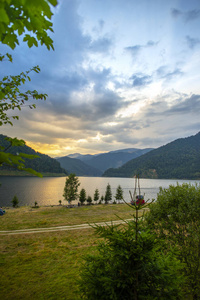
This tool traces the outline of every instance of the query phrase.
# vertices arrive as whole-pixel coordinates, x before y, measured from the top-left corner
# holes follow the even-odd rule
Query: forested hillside
[[[24,158],[26,168],[31,168],[38,172],[43,173],[44,173],[68,174],[65,170],[61,168],[60,164],[57,160],[50,157],[48,155],[42,154],[25,145],[26,146],[20,147],[12,147],[8,148],[11,143],[5,140],[6,136],[4,135],[0,135],[0,146],[6,149],[9,148],[6,151],[13,154],[22,153],[28,154],[31,155],[35,155],[39,156],[39,158],[29,159]],[[0,171],[5,170],[3,171],[7,170],[9,176],[9,171],[13,170],[13,168],[8,166],[4,164],[4,165],[0,167]]]
[[[133,148],[131,149],[125,149],[114,151],[112,151],[107,153],[103,153],[98,155],[95,155],[86,160],[85,158],[85,163],[98,169],[101,170],[102,173],[109,168],[113,167],[116,168],[121,166],[132,159],[140,156],[152,150],[152,148],[140,149]]]
[[[182,179],[200,179],[200,132],[194,136],[186,138],[182,138],[174,141],[164,146],[160,147],[145,154],[128,162],[119,168],[115,169],[109,169],[104,172],[103,176],[108,177],[132,177],[137,174],[144,178]]]
[[[99,170],[93,167],[88,165],[82,161],[78,159],[65,156],[57,159],[63,169],[64,168],[69,173],[74,173],[78,176],[101,176],[102,174],[103,173]]]

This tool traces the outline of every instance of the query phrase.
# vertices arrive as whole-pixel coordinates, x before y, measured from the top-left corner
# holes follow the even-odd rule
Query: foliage
[[[98,201],[100,196],[99,191],[100,190],[96,189],[94,195],[94,201],[97,202]]]
[[[15,195],[12,200],[12,204],[14,208],[18,207],[19,201],[16,195]]]
[[[115,199],[118,201],[124,200],[123,199],[123,190],[119,184],[116,191]]]
[[[27,1],[21,0],[3,0],[0,5],[0,42],[8,46],[13,49],[19,44],[19,36],[23,35],[23,41],[27,43],[29,48],[33,46],[33,45],[38,46],[38,41],[42,45],[46,46],[48,50],[53,49],[53,41],[47,33],[48,30],[53,31],[52,26],[54,25],[50,22],[52,15],[50,5],[56,6],[58,0],[31,0]],[[45,100],[47,96],[46,94],[39,94],[36,90],[32,91],[21,92],[19,87],[27,81],[31,81],[29,74],[32,71],[39,73],[40,69],[37,65],[28,71],[22,72],[16,76],[4,76],[0,83],[0,126],[7,124],[13,125],[11,119],[19,119],[16,115],[10,117],[7,112],[10,110],[21,109],[25,102],[29,100],[29,98]],[[33,158],[30,156],[21,154],[15,155],[10,155],[9,153],[5,153],[4,149],[0,149],[0,167],[3,161],[13,166],[16,166],[20,169],[24,169],[23,160],[24,157],[29,158]],[[12,56],[8,53],[4,54],[6,55],[0,54],[0,62],[7,60],[12,63]],[[41,177],[41,175],[26,167],[26,171]],[[31,104],[29,108],[35,108],[35,104]],[[19,141],[21,147],[23,145],[23,141]],[[17,142],[16,137],[14,142]]]
[[[187,285],[190,292],[193,296],[193,299],[200,299],[196,297],[200,294],[200,217],[199,219],[200,211],[200,186],[198,185],[193,186],[190,184],[184,183],[183,185],[169,186],[169,189],[160,189],[156,202],[150,207],[150,211],[146,218],[149,228],[156,232],[158,239],[165,239],[165,246],[169,251],[171,247],[175,247],[177,257],[185,264],[184,270],[187,280]]]
[[[111,187],[109,183],[108,183],[106,188],[105,197],[105,204],[106,204],[110,201],[112,200],[112,196]]]
[[[82,188],[79,195],[79,200],[82,206],[84,203],[85,201],[86,203],[86,190],[83,188]]]
[[[0,80],[0,127],[4,124],[8,124],[13,125],[13,124],[10,118],[19,120],[19,117],[15,115],[13,116],[8,116],[7,111],[10,110],[14,110],[16,109],[21,110],[21,109],[29,99],[30,97],[33,99],[38,100],[38,99],[42,100],[46,100],[47,96],[47,94],[39,94],[36,90],[32,91],[29,90],[25,92],[21,92],[20,89],[21,85],[25,84],[27,80],[31,82],[31,79],[29,75],[29,73],[33,71],[39,74],[40,70],[39,66],[36,66],[25,72],[21,72],[19,75],[13,76],[4,76],[2,80],[1,82]],[[36,104],[31,104],[33,105],[28,105],[30,109],[35,108],[36,108]],[[0,56],[0,61],[1,61],[3,56]]]
[[[92,198],[93,197],[89,196],[87,198],[87,203],[90,205],[92,202]]]
[[[76,177],[76,175],[72,173],[73,174],[69,174],[69,175],[66,179],[64,190],[64,192],[63,196],[68,203],[71,204],[71,202],[77,199],[78,197],[78,188],[80,185],[80,183],[78,177]]]
[[[53,42],[49,35],[48,37],[47,31],[49,30],[53,33],[51,18],[53,14],[51,13],[50,5],[57,6],[57,0],[31,0],[27,1],[21,0],[5,0],[1,1],[0,14],[0,39],[2,43],[7,45],[13,49],[19,44],[19,36],[23,35],[23,41],[27,43],[30,48],[34,45],[37,47],[39,41],[41,45],[45,44],[48,49],[53,48]],[[32,33],[32,36],[28,33]]]
[[[161,178],[166,179],[170,178],[185,179],[200,179],[200,158],[199,160],[200,152],[200,132],[194,136],[174,141],[164,146],[160,147],[130,161],[122,166],[116,169],[108,169],[102,176],[109,177],[132,177],[136,174],[138,174],[143,178]]]
[[[97,299],[101,300],[112,299],[116,300],[119,299],[127,300],[132,299],[138,300],[151,299],[181,299],[180,285],[184,282],[180,272],[182,265],[171,254],[165,255],[161,251],[159,244],[154,235],[150,233],[136,214],[136,217],[130,222],[126,222],[125,226],[95,226],[95,232],[99,237],[105,239],[98,245],[98,253],[93,255],[87,255],[81,271],[81,278],[79,283],[82,299],[86,299],[90,300]],[[137,210],[141,209],[141,206],[132,206]]]

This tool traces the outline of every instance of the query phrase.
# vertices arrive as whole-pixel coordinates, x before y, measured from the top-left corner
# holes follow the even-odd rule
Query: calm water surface
[[[65,183],[66,177],[48,177],[44,178],[30,177],[0,177],[0,206],[12,206],[11,202],[15,194],[18,198],[20,206],[25,205],[34,205],[35,201],[41,206],[48,205],[58,205],[61,199],[63,204],[67,204],[62,195]],[[120,184],[124,192],[124,199],[130,203],[130,199],[129,190],[134,191],[135,180],[131,178],[115,178],[93,177],[79,177],[80,184],[79,190],[85,188],[87,195],[89,195],[93,198],[95,189],[98,189],[100,193],[100,197],[105,195],[106,187],[108,183],[111,185],[113,200],[116,193],[116,188]],[[170,184],[176,185],[178,181],[180,185],[185,182],[193,184],[200,183],[200,181],[182,180],[141,179],[140,179],[141,193],[145,195],[145,199],[149,199],[156,198],[159,190],[159,187],[168,188]]]

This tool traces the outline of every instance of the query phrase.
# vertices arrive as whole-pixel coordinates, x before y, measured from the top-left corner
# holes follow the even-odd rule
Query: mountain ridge
[[[151,151],[139,157],[129,161],[129,162],[118,168],[111,168],[105,171],[102,176],[107,177],[132,177],[138,174],[143,178],[176,179],[200,179],[200,131],[197,134],[189,137],[177,139],[169,143]]]
[[[10,147],[8,152],[16,155],[16,154],[21,152],[22,153],[39,156],[39,158],[30,159],[24,158],[26,168],[31,168],[40,173],[44,173],[48,174],[53,173],[59,175],[57,176],[62,176],[58,174],[60,174],[65,175],[63,174],[67,175],[66,170],[62,169],[58,161],[45,154],[41,154],[41,153],[36,151],[30,147],[26,145],[18,147],[14,146],[15,147]],[[3,164],[4,165],[0,167],[2,174],[7,173],[5,174],[11,175],[13,170],[15,170],[13,168],[7,165]],[[0,134],[0,146],[5,148],[5,149],[11,144],[6,140],[4,139],[8,136]],[[23,172],[16,169],[16,174],[24,174]]]
[[[65,168],[69,172],[74,173],[78,172],[77,175],[94,176],[101,176],[105,170],[111,167],[117,167],[130,160],[152,150],[154,148],[137,149],[139,148],[127,148],[129,149],[124,149],[103,153],[93,155],[89,154],[83,155],[76,153],[61,157],[56,159],[61,163],[61,167]],[[80,164],[87,173],[80,172]]]

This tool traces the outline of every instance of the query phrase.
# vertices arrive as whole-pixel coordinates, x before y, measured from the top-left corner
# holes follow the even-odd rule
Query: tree
[[[53,31],[51,19],[52,15],[51,9],[51,5],[56,6],[57,4],[57,0],[31,0],[27,1],[21,0],[6,0],[1,1],[0,12],[0,42],[8,46],[13,49],[19,44],[19,36],[23,35],[23,41],[27,43],[30,49],[33,45],[38,47],[38,41],[42,45],[46,46],[48,50],[53,49],[53,41],[48,34],[48,30]],[[40,69],[36,66],[25,72],[21,72],[18,76],[4,76],[0,83],[0,126],[7,124],[13,125],[11,119],[18,119],[18,116],[15,115],[11,117],[7,114],[8,110],[13,110],[17,109],[20,110],[24,103],[28,101],[30,97],[37,100],[40,99],[45,100],[47,96],[46,94],[40,94],[36,91],[21,92],[19,87],[27,81],[31,81],[29,74],[32,71],[39,73]],[[14,156],[7,153],[1,147],[0,152],[0,166],[5,162],[12,166],[17,167],[21,170],[24,170],[23,155],[18,155]],[[12,56],[8,53],[4,54],[0,54],[0,62],[7,60],[12,63]],[[32,173],[35,175],[39,175],[39,173],[35,172],[31,169],[27,169],[25,170]],[[24,141],[20,140],[18,145],[24,145]],[[35,104],[28,106],[31,108],[35,108]],[[14,143],[18,142],[16,137]],[[14,142],[10,139],[12,146]],[[26,158],[34,158],[30,157],[26,156]]]
[[[15,195],[12,200],[12,204],[14,208],[18,207],[19,201],[16,195]]]
[[[68,203],[71,204],[71,202],[77,199],[78,197],[78,188],[80,185],[80,183],[78,177],[77,178],[75,174],[69,174],[69,175],[66,179],[64,190],[64,192],[63,196]]]
[[[116,192],[115,198],[118,202],[122,200],[123,200],[123,191],[120,185],[118,185]]]
[[[94,200],[97,204],[97,200],[98,201],[100,196],[99,191],[100,190],[96,189],[94,195]]]
[[[150,208],[150,210],[146,217],[146,220],[149,228],[151,228],[152,232],[156,233],[158,239],[163,239],[165,242],[165,247],[169,252],[172,247],[176,249],[176,255],[179,260],[184,263],[184,273],[187,279],[186,286],[194,299],[199,299],[200,291],[200,213],[200,186],[195,184],[195,186],[185,183],[181,185],[174,186],[170,185],[168,189],[164,189],[160,188],[160,192],[158,193],[157,200]]]
[[[86,203],[86,191],[83,187],[83,189],[81,189],[79,196],[79,200],[82,206],[84,203],[85,201]]]
[[[170,254],[165,255],[160,250],[159,241],[144,226],[143,220],[138,217],[138,212],[134,218],[132,222],[126,222],[124,225],[94,226],[95,232],[103,241],[98,246],[96,254],[85,256],[85,262],[81,271],[81,278],[79,283],[81,298],[91,300],[96,299],[105,300],[109,299],[120,300],[132,299],[137,300],[169,299],[173,300],[181,299],[181,285],[185,284],[183,278],[180,274],[182,266],[179,261]],[[143,207],[136,205],[130,208],[138,210]]]
[[[99,203],[101,204],[104,200],[104,196],[102,195]]]
[[[108,183],[106,188],[105,197],[105,204],[109,204],[107,203],[112,200],[112,196],[111,187],[109,183]]]
[[[90,205],[92,202],[92,198],[93,197],[89,196],[87,198],[87,203]]]

